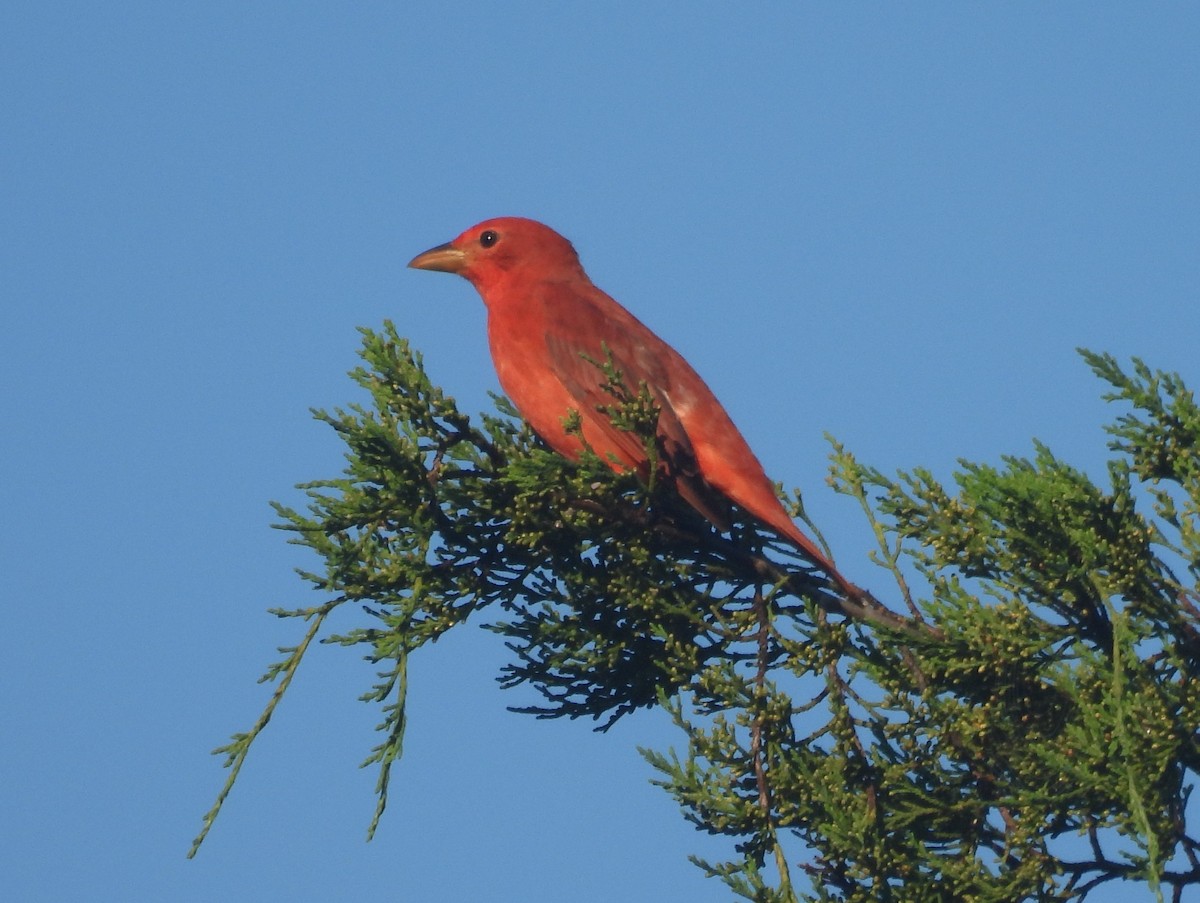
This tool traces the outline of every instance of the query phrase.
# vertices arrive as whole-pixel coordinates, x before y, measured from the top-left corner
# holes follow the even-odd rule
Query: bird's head
[[[488,301],[488,290],[529,281],[575,278],[583,274],[577,254],[569,241],[550,228],[534,220],[517,217],[502,217],[487,220],[471,227],[449,242],[435,247],[415,257],[408,265],[413,268],[454,273],[467,278]]]

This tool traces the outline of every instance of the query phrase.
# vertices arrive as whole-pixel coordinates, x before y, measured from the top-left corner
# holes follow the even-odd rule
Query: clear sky
[[[465,281],[404,269],[408,258],[490,215],[541,218],[574,240],[593,279],[678,347],[715,388],[774,477],[800,488],[850,577],[886,589],[864,558],[871,542],[853,504],[825,487],[827,430],[884,471],[922,465],[948,476],[957,460],[1027,453],[1035,436],[1073,463],[1102,475],[1107,409],[1075,346],[1138,356],[1200,383],[1200,12],[1194,4],[266,3],[67,3],[9,0],[0,9],[0,296],[3,300],[0,518],[4,627],[0,634],[0,873],[8,900],[728,900],[685,856],[728,853],[686,825],[634,749],[681,741],[659,714],[634,715],[603,736],[584,723],[537,722],[504,709],[533,699],[493,683],[506,654],[497,638],[470,625],[413,658],[407,755],[394,772],[391,807],[374,842],[365,844],[375,773],[356,768],[376,741],[377,712],[360,702],[373,668],[342,647],[316,648],[256,750],[199,858],[183,857],[225,774],[208,751],[253,723],[269,692],[254,680],[300,629],[264,611],[319,602],[291,569],[313,564],[273,529],[268,500],[299,501],[294,483],[336,475],[342,463],[337,439],[307,409],[355,402],[356,327],[391,320],[424,352],[431,375],[474,412],[497,386],[485,348],[483,307]]]

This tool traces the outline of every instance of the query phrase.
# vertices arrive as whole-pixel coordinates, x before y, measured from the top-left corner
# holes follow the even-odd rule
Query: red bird
[[[409,267],[460,274],[473,284],[487,306],[489,346],[502,388],[536,433],[556,451],[573,460],[579,457],[584,441],[616,470],[632,469],[648,477],[649,460],[640,439],[615,427],[601,408],[614,402],[604,389],[605,375],[597,364],[610,358],[631,391],[645,383],[659,408],[658,435],[663,450],[659,467],[683,498],[720,529],[728,529],[727,504],[732,501],[787,539],[851,595],[857,592],[815,544],[797,528],[779,500],[759,461],[710,389],[684,358],[588,278],[571,243],[547,226],[526,218],[505,217],[488,220],[468,229],[452,241],[424,252],[411,260]],[[567,432],[563,422],[571,410],[578,413],[582,435]]]

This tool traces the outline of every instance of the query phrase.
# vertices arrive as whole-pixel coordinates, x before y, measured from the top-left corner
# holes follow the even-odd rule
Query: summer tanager
[[[729,528],[728,502],[733,502],[787,539],[847,592],[857,592],[809,538],[799,530],[782,505],[756,456],[710,389],[684,358],[588,278],[571,243],[547,226],[526,218],[505,217],[487,220],[412,259],[410,267],[460,274],[473,284],[487,306],[489,346],[502,389],[538,435],[557,452],[575,460],[586,444],[616,470],[630,469],[648,477],[649,459],[640,437],[615,427],[602,408],[615,402],[604,386],[607,379],[600,365],[610,360],[631,392],[645,384],[658,407],[659,476],[671,482],[682,497],[721,530]],[[579,429],[573,433],[566,428],[570,412],[577,412]]]

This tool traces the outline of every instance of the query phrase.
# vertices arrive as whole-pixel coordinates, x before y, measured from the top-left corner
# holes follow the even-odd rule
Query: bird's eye
[[[481,246],[485,248],[489,248],[495,244],[499,237],[498,233],[493,230],[486,230],[480,235],[479,240]]]

